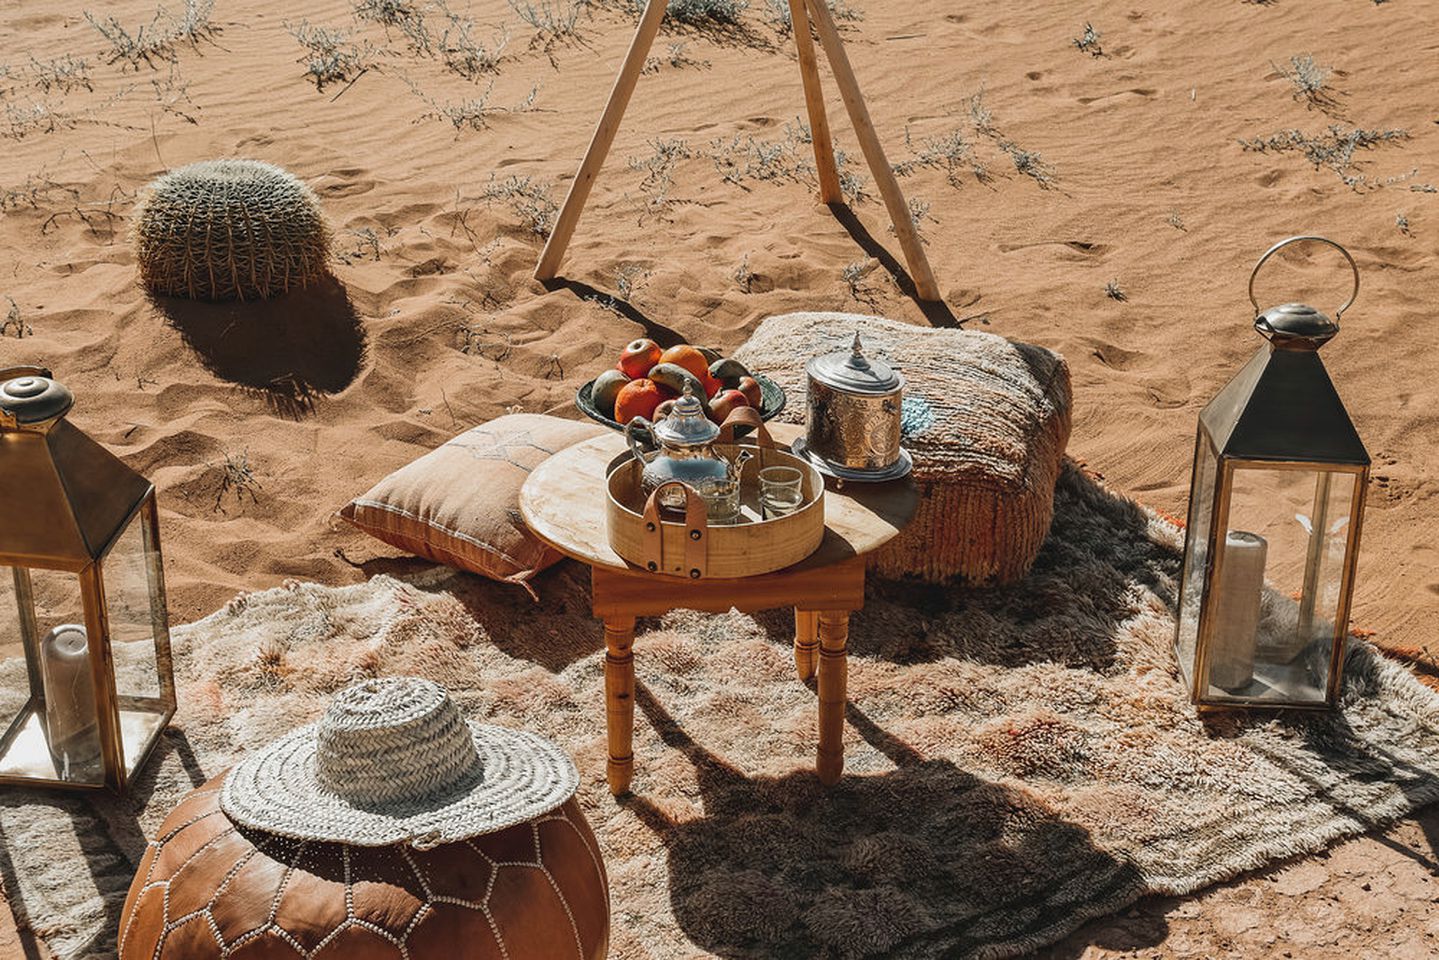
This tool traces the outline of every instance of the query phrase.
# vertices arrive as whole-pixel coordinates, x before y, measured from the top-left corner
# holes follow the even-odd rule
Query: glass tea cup
[[[803,478],[801,470],[790,467],[778,466],[763,469],[759,472],[761,508],[763,519],[773,519],[791,514],[797,511],[804,505]]]
[[[720,478],[708,478],[697,483],[696,488],[706,505],[707,517],[709,525],[732,525],[738,521],[740,514],[740,484],[738,479]]]

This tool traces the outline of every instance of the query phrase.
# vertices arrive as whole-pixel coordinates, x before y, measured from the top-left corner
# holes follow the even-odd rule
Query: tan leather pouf
[[[608,950],[609,911],[607,881],[596,840],[573,796],[530,820],[490,832],[425,848],[408,842],[374,846],[290,837],[236,824],[221,803],[227,772],[191,793],[169,815],[145,853],[122,912],[118,951],[120,960],[296,960],[301,957],[326,960],[603,960]]]

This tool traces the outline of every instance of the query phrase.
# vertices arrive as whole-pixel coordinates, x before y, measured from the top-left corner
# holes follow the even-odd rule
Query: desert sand
[[[1170,514],[1183,514],[1197,411],[1258,346],[1245,287],[1255,258],[1280,237],[1314,231],[1344,243],[1360,263],[1364,289],[1324,358],[1375,461],[1353,619],[1382,645],[1427,661],[1438,608],[1439,392],[1428,347],[1439,219],[1439,65],[1431,5],[1417,0],[1008,5],[852,0],[841,28],[880,135],[915,210],[945,302],[917,304],[886,216],[826,70],[828,109],[855,201],[836,213],[818,205],[792,43],[753,1],[738,27],[666,26],[555,285],[548,290],[530,278],[554,204],[561,202],[635,22],[622,2],[591,4],[567,36],[537,31],[502,0],[448,6],[483,46],[508,33],[502,60],[469,78],[440,52],[445,12],[422,3],[429,40],[357,16],[352,3],[218,2],[209,34],[129,64],[86,19],[84,2],[12,3],[0,14],[4,155],[0,162],[0,364],[44,363],[78,395],[72,420],[158,484],[172,619],[196,620],[237,593],[299,578],[344,584],[405,563],[332,517],[348,498],[472,424],[513,409],[575,416],[572,392],[636,335],[734,348],[764,316],[800,309],[846,310],[986,330],[1060,350],[1074,371],[1075,427],[1069,450],[1117,487]],[[220,155],[253,157],[287,166],[319,193],[335,232],[335,283],[271,304],[244,307],[150,300],[138,285],[125,227],[137,190],[167,168]],[[1261,304],[1300,299],[1332,312],[1349,279],[1333,255],[1288,255],[1259,284]],[[1292,897],[1263,896],[1262,877],[1204,897],[1149,930],[1139,955],[1190,955],[1174,938],[1252,888],[1246,908],[1274,918],[1295,912]],[[301,22],[344,31],[363,68],[318,90],[297,37]],[[151,0],[90,5],[133,33],[155,15]],[[1260,955],[1240,934],[1184,941],[1201,954]],[[1371,880],[1408,863],[1392,846],[1362,840]],[[1377,945],[1370,929],[1335,921],[1335,955]],[[1328,77],[1310,94],[1297,81],[1306,54]],[[1294,129],[1311,139],[1313,159],[1272,139]],[[1433,945],[1433,906],[1426,927],[1396,928]],[[1358,129],[1371,146],[1323,146]],[[1430,871],[1433,851],[1411,823],[1408,828]],[[1294,896],[1323,897],[1322,882]],[[1081,47],[1087,20],[1099,38]]]

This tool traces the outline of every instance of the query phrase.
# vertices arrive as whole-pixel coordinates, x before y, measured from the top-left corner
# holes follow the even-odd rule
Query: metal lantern
[[[1370,459],[1319,357],[1318,349],[1338,333],[1340,316],[1357,298],[1360,277],[1353,259],[1341,246],[1321,237],[1294,237],[1276,244],[1261,257],[1250,277],[1249,295],[1257,313],[1253,325],[1269,342],[1200,413],[1190,498],[1176,640],[1178,659],[1193,700],[1201,708],[1234,706],[1327,707],[1338,695]],[[1252,289],[1260,267],[1282,247],[1302,241],[1326,243],[1342,252],[1353,272],[1353,294],[1332,320],[1308,305],[1291,303],[1260,311]]]
[[[74,402],[70,392],[39,367],[0,369],[0,726],[0,782],[69,787],[107,787],[120,792],[149,754],[176,708],[154,486],[63,418]]]

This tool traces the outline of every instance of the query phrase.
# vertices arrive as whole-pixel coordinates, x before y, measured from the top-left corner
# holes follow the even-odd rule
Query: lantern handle
[[[1326,244],[1338,250],[1348,262],[1353,274],[1353,288],[1350,298],[1336,311],[1334,319],[1337,324],[1342,315],[1355,301],[1359,292],[1360,280],[1357,264],[1351,254],[1340,244],[1327,238],[1315,235],[1300,235],[1288,238],[1273,245],[1262,255],[1251,272],[1248,289],[1249,298],[1255,309],[1256,319],[1261,314],[1261,308],[1254,295],[1254,285],[1258,272],[1267,260],[1282,248],[1298,242],[1316,242]]]

